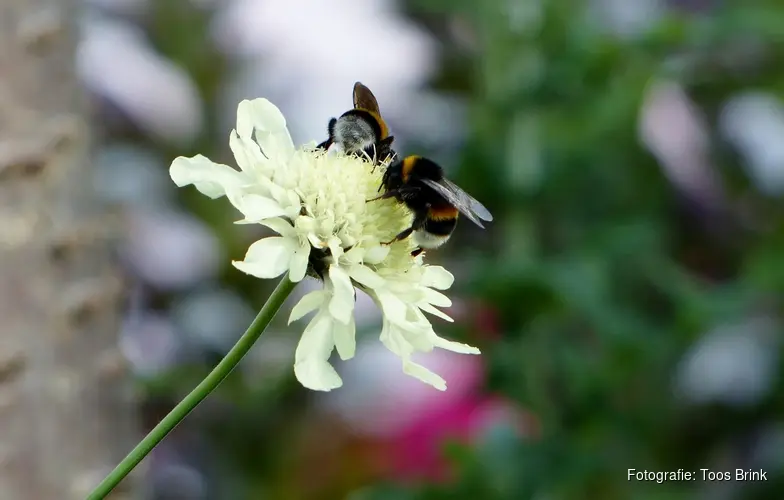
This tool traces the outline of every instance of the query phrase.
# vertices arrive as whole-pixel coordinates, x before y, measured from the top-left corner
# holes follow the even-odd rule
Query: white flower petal
[[[337,263],[343,255],[344,251],[341,245],[339,238],[331,237],[327,243],[330,250],[331,256],[333,261]]]
[[[375,298],[385,317],[392,322],[405,321],[406,317],[406,304],[393,294],[385,290],[376,290],[375,293],[371,293],[371,297]]]
[[[270,162],[262,153],[258,145],[249,137],[244,137],[239,135],[236,130],[232,130],[229,141],[230,147],[240,169],[246,172],[253,172],[258,169],[264,171]]]
[[[328,361],[334,346],[332,335],[332,320],[327,314],[318,313],[304,331],[296,349],[294,370],[297,378],[302,385],[312,390],[329,391],[343,385],[340,377]]]
[[[256,194],[245,194],[236,198],[231,201],[245,217],[245,221],[252,222],[259,222],[266,219],[285,215],[285,210],[275,201],[269,198]]]
[[[399,329],[385,321],[382,328],[381,339],[382,343],[392,352],[401,358],[404,373],[412,376],[440,390],[446,390],[446,382],[439,376],[422,366],[411,361],[411,356],[414,350],[413,348],[404,337]]]
[[[378,264],[385,260],[389,254],[391,247],[387,245],[380,245],[369,248],[367,251],[366,250],[363,261],[369,264]]]
[[[437,307],[449,307],[452,305],[452,301],[446,296],[432,289],[428,288],[422,288],[421,291],[423,293],[424,301],[425,301]]]
[[[307,238],[311,245],[316,248],[321,249],[323,249],[328,245],[314,233],[307,233]]]
[[[313,233],[316,229],[317,225],[315,220],[312,216],[302,215],[296,218],[295,225],[298,231],[305,234],[309,233]]]
[[[423,302],[418,304],[418,306],[421,310],[430,314],[436,316],[449,322],[454,322],[454,320],[448,315],[442,311],[434,307],[428,303]]]
[[[350,268],[348,272],[351,278],[357,282],[371,289],[382,287],[386,283],[385,280],[376,273],[367,267],[361,265],[357,265]]]
[[[424,352],[431,352],[435,346],[433,336],[429,333],[432,332],[432,327],[426,322],[425,324],[415,328],[414,324],[407,324],[405,328],[401,324],[394,325],[398,328],[393,327],[392,331],[394,335],[400,335],[415,351]]]
[[[289,317],[288,324],[290,324],[300,319],[311,312],[317,310],[325,303],[328,298],[327,292],[323,290],[317,290],[304,295],[296,305],[292,309]]]
[[[290,271],[289,275],[292,282],[299,282],[305,277],[309,263],[310,252],[311,246],[306,243],[299,246],[292,257],[290,264]]]
[[[348,274],[336,265],[329,266],[329,279],[334,289],[332,298],[329,305],[329,312],[335,319],[344,324],[348,323],[353,314],[355,298],[355,292]]]
[[[259,223],[271,229],[279,234],[284,237],[294,239],[296,236],[296,232],[290,223],[284,219],[280,218],[270,218],[262,221]]]
[[[241,137],[252,138],[254,130],[259,130],[267,132],[279,132],[287,131],[285,118],[277,107],[267,99],[261,98],[251,100],[243,100],[238,104],[237,119],[237,132]]]
[[[278,161],[282,158],[286,158],[294,153],[294,146],[286,125],[285,119],[276,106],[266,99],[255,99],[253,100],[244,100],[238,105],[237,124],[237,132],[241,137],[254,138],[261,148],[262,154],[271,160]]]
[[[288,204],[293,207],[297,209],[301,209],[302,203],[301,199],[296,192],[290,190],[286,192]]]
[[[450,288],[454,281],[454,276],[441,266],[424,266],[423,275],[420,284],[427,287],[431,287],[436,289],[443,290]]]
[[[256,140],[261,147],[263,153],[266,153],[271,159],[279,161],[288,157],[294,153],[294,145],[291,137],[286,129],[281,132],[256,131]]]
[[[287,206],[290,199],[288,194],[288,190],[275,183],[270,183],[268,187],[269,192],[273,199],[277,201],[281,206]]]
[[[410,356],[413,352],[412,346],[395,330],[395,326],[388,320],[384,319],[382,323],[382,329],[379,337],[382,343],[393,353],[399,356]]]
[[[420,380],[423,382],[428,384],[441,391],[445,391],[447,388],[446,381],[441,377],[423,366],[404,358],[403,361],[403,372]]]
[[[438,336],[434,332],[431,339],[435,346],[436,347],[458,353],[465,354],[481,354],[479,349],[468,345],[448,340]]]
[[[233,265],[241,271],[254,276],[265,279],[274,278],[284,273],[288,269],[293,254],[296,248],[296,243],[289,239],[281,237],[269,237],[260,240],[252,244],[249,248],[243,261],[233,261]]]
[[[328,392],[342,386],[342,380],[333,367],[327,362],[319,360],[307,360],[295,364],[294,369],[297,380],[306,388],[313,390]]]
[[[175,184],[179,187],[193,184],[202,194],[214,199],[225,195],[228,189],[239,189],[246,183],[246,179],[241,173],[226,165],[215,163],[200,154],[191,158],[179,157],[172,162],[170,169],[170,175]]]
[[[346,360],[353,358],[356,350],[356,344],[355,333],[356,329],[353,314],[348,323],[344,325],[338,322],[333,323],[333,336],[336,348],[341,359]]]
[[[363,260],[363,257],[365,253],[364,249],[358,246],[355,246],[350,248],[347,252],[345,252],[341,260],[350,266],[351,266],[360,264]],[[346,244],[346,242],[341,239],[341,245],[351,246]]]

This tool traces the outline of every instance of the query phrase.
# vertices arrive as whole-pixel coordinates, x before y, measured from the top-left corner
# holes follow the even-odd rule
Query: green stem
[[[86,500],[97,500],[105,498],[163,439],[170,432],[203,400],[224,380],[247,353],[264,331],[297,284],[290,281],[287,274],[279,283],[247,330],[227,354],[199,385],[194,389],[173,409],[159,423],[88,496]]]

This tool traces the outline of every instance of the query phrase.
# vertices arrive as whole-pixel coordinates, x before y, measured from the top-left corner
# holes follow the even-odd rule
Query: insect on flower
[[[454,278],[444,267],[426,265],[421,255],[413,258],[414,242],[406,241],[391,246],[383,245],[409,226],[412,214],[406,206],[390,200],[366,203],[375,194],[382,179],[382,169],[374,169],[367,159],[341,153],[326,152],[313,146],[295,147],[278,108],[265,99],[243,100],[238,107],[236,129],[230,133],[229,143],[240,170],[212,162],[204,156],[175,158],[169,173],[178,186],[194,185],[200,192],[212,198],[226,196],[244,217],[239,224],[261,224],[278,234],[262,238],[250,246],[243,260],[232,262],[239,271],[264,279],[275,278],[287,272],[290,280],[297,283],[308,275],[323,281],[323,287],[302,297],[290,312],[289,323],[315,312],[303,332],[295,353],[294,371],[299,381],[310,389],[328,391],[341,386],[342,380],[328,361],[334,349],[343,360],[353,358],[356,349],[354,311],[356,288],[366,291],[382,311],[381,343],[401,358],[403,371],[441,390],[446,390],[446,382],[438,375],[411,360],[415,352],[427,352],[437,347],[467,354],[479,354],[476,348],[441,338],[435,333],[426,313],[453,321],[438,308],[451,306],[451,300],[441,292],[452,285]]]
[[[459,212],[480,227],[485,228],[479,220],[492,221],[493,217],[483,205],[450,180],[446,178],[441,167],[431,160],[418,156],[412,155],[394,162],[385,169],[379,190],[384,189],[384,193],[368,201],[393,198],[407,206],[413,213],[413,220],[409,226],[394,237],[388,244],[406,239],[413,233],[418,248],[413,251],[411,255],[418,255],[424,249],[436,248],[447,242],[456,227]]]
[[[397,154],[390,148],[395,138],[389,134],[389,128],[381,115],[378,103],[373,93],[360,82],[356,82],[353,91],[353,101],[354,107],[344,113],[338,118],[332,118],[328,125],[329,138],[317,146],[321,148],[327,150],[334,144],[348,154],[360,154],[372,159],[374,164],[387,161],[390,157],[394,158]]]

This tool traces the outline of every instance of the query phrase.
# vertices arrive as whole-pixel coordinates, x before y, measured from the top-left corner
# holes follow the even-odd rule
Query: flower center
[[[313,277],[322,278],[332,260],[332,252],[326,243],[337,238],[344,253],[358,246],[365,250],[391,240],[412,223],[412,214],[408,208],[392,199],[367,201],[378,196],[383,174],[387,165],[383,164],[375,166],[365,159],[350,155],[303,151],[303,153],[311,156],[298,163],[302,169],[297,184],[302,203],[300,218],[309,220],[308,224],[315,224],[309,261],[308,272]],[[389,254],[384,263],[385,268],[392,262],[410,266],[413,258],[410,254],[416,247],[411,239],[391,244]]]

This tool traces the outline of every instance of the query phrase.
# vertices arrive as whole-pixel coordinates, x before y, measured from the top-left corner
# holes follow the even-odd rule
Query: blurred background
[[[258,228],[231,224],[238,216],[226,200],[211,201],[191,188],[177,190],[167,172],[173,157],[201,153],[221,163],[234,164],[227,142],[241,98],[267,97],[283,110],[296,144],[325,138],[327,121],[351,107],[351,86],[359,79],[375,92],[400,152],[424,154],[443,164],[451,177],[490,208],[496,219],[485,232],[463,223],[448,246],[427,256],[455,273],[453,324],[433,321],[440,334],[481,347],[478,358],[436,351],[420,360],[443,375],[450,388],[443,394],[401,373],[399,360],[378,343],[380,316],[368,298],[358,298],[358,356],[338,365],[345,386],[330,393],[307,392],[293,379],[293,353],[302,325],[287,327],[282,314],[233,375],[152,453],[143,481],[143,497],[156,500],[271,499],[425,500],[430,499],[779,499],[784,491],[784,407],[782,351],[784,283],[784,4],[775,0],[398,0],[82,0],[76,70],[90,97],[94,138],[92,189],[122,218],[117,253],[124,277],[125,312],[117,342],[134,375],[142,433],[152,428],[213,366],[246,328],[274,285],[239,273],[229,263],[264,233]],[[768,481],[751,483],[701,481],[700,470],[763,469]],[[694,471],[697,481],[657,483],[626,480],[627,470]]]

